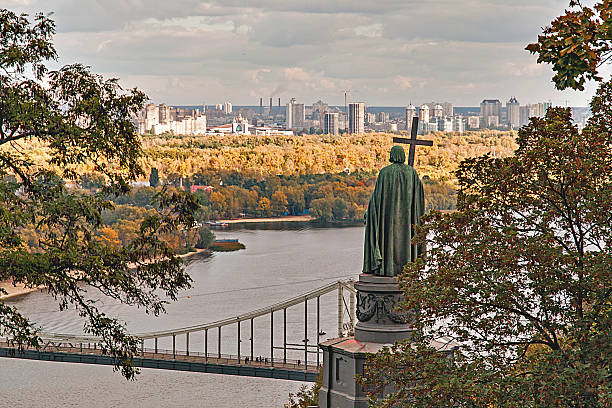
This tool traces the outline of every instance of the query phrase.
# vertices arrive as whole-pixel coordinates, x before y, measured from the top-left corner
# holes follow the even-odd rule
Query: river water
[[[97,304],[105,312],[126,322],[131,333],[171,329],[211,322],[267,306],[341,279],[357,278],[362,261],[363,227],[317,228],[302,224],[280,225],[233,227],[229,230],[214,231],[218,238],[238,238],[247,248],[238,252],[222,253],[190,260],[186,268],[194,280],[192,288],[180,294],[178,301],[167,305],[167,313],[157,318],[146,315],[143,311],[101,298]],[[303,384],[298,382],[233,376],[144,369],[136,381],[128,382],[109,367],[77,364],[0,359],[0,405],[10,407],[125,407],[197,406],[202,407],[282,407],[289,392],[296,392]],[[73,310],[59,312],[56,302],[43,292],[36,292],[10,302],[42,326],[46,332],[78,334],[82,332],[83,322]],[[288,342],[300,342],[307,336],[312,343],[316,337],[316,303],[310,303],[308,309],[308,333],[303,330],[304,307],[290,308],[287,314]],[[321,341],[337,336],[336,294],[321,296]],[[254,340],[254,354],[269,356],[269,318],[255,319]],[[222,353],[237,354],[237,331],[228,327],[222,334]],[[242,355],[250,351],[248,324],[242,324]],[[282,312],[275,319],[275,344],[282,344]],[[190,337],[190,350],[203,351],[203,337],[195,334]],[[216,336],[209,331],[209,352],[216,352]],[[185,349],[185,339],[177,336],[177,347]],[[159,342],[159,348],[170,348],[171,340]],[[290,352],[288,358],[303,358],[303,353]]]

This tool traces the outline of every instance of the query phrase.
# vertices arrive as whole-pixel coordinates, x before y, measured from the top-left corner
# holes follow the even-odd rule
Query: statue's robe
[[[414,233],[414,225],[419,225],[424,211],[424,198],[423,185],[416,172],[411,166],[404,164],[405,154],[401,146],[394,146],[391,151],[390,160],[392,164],[382,169],[379,174],[374,191],[371,196],[365,217],[366,221],[363,272],[380,276],[395,276],[401,273],[404,266],[418,257],[421,251],[411,243]]]

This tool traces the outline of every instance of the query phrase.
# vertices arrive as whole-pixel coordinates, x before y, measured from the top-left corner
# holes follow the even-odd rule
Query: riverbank
[[[306,215],[284,216],[280,217],[260,218],[243,218],[235,219],[219,220],[216,222],[223,223],[231,224],[250,223],[259,223],[282,222],[309,222],[314,220],[314,216],[307,214]]]
[[[4,289],[8,293],[0,295],[0,300],[5,300],[14,298],[38,291],[39,290],[44,290],[43,286],[32,288],[27,287],[23,284],[19,284],[15,285],[8,281],[2,281],[0,284],[0,288]],[[189,252],[178,256],[183,259],[186,260],[192,256],[194,256],[210,250],[206,249],[195,249],[195,251]]]
[[[0,288],[5,290],[8,293],[0,295],[0,300],[4,300],[13,298],[31,293],[43,289],[43,287],[29,288],[25,287],[25,285],[21,284],[17,284],[16,286],[11,283],[7,281],[2,281],[4,282],[0,282]]]

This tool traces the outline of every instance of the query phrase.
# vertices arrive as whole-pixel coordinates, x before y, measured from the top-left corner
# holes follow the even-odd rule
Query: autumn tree
[[[271,200],[266,197],[260,197],[257,209],[259,212],[261,217],[265,217],[270,215],[271,205]]]
[[[108,247],[119,247],[122,243],[117,232],[113,229],[109,227],[103,227],[98,230],[98,238],[100,242],[104,245]]]
[[[373,405],[383,407],[424,407],[437,406],[470,407],[612,407],[612,389],[610,383],[612,362],[612,83],[602,83],[591,103],[592,117],[581,132],[573,124],[570,109],[550,108],[544,118],[534,118],[519,131],[518,148],[512,158],[493,158],[488,155],[464,161],[458,171],[459,189],[457,211],[451,214],[429,213],[414,242],[428,247],[427,257],[406,266],[400,281],[404,294],[403,309],[416,312],[413,343],[399,343],[379,353],[370,360],[361,381],[371,393]],[[575,72],[554,77],[559,85],[580,88],[583,65],[577,64]],[[602,0],[595,7],[609,23],[610,2]],[[572,69],[573,62],[560,53],[549,61],[561,60],[557,68]],[[583,46],[572,47],[578,34],[562,31],[556,40],[568,35],[569,53]],[[440,343],[456,347],[452,359],[432,345]],[[574,14],[569,13],[555,21],[559,30],[564,23],[573,28]],[[384,387],[393,391],[383,399],[375,400]],[[590,65],[593,56],[588,52],[580,57]],[[547,28],[544,35],[552,35],[554,30]]]
[[[320,198],[312,200],[310,208],[310,212],[313,217],[317,220],[321,222],[331,222],[334,218],[333,212],[333,208],[334,200],[331,198]]]
[[[569,88],[583,90],[586,80],[602,80],[599,71],[601,67],[612,58],[612,0],[601,0],[592,7],[583,6],[579,0],[570,0],[570,9],[553,21],[550,26],[546,27],[538,38],[538,42],[527,46],[527,50],[538,55],[538,62],[550,63],[556,73],[553,79],[557,88],[564,89]]]
[[[271,206],[271,210],[273,215],[278,216],[282,215],[286,212],[287,208],[286,207],[288,203],[286,195],[281,190],[277,190],[272,194],[270,198]]]
[[[171,193],[160,192],[156,197],[156,210],[146,216],[135,231],[135,237],[123,246],[116,246],[116,237],[103,228],[102,212],[113,208],[112,198],[129,192],[129,183],[143,174],[139,163],[142,153],[141,144],[131,119],[142,107],[147,97],[137,89],[123,90],[116,79],[105,79],[79,64],[65,66],[55,71],[48,71],[46,63],[58,58],[52,41],[55,28],[53,20],[42,14],[31,17],[0,8],[0,209],[0,280],[32,287],[43,286],[58,302],[61,310],[74,306],[85,320],[84,332],[100,337],[102,350],[116,359],[116,367],[129,379],[136,373],[132,358],[138,347],[138,339],[129,335],[124,324],[99,310],[93,300],[101,294],[122,302],[144,308],[147,313],[158,314],[164,310],[165,299],[175,300],[179,290],[190,286],[190,278],[183,270],[181,260],[160,236],[176,230],[189,230],[194,224],[193,214],[198,206],[191,196],[180,192]],[[0,334],[19,346],[40,346],[35,322],[28,320],[19,310],[0,301]],[[79,181],[78,169],[87,167],[104,178],[102,189],[94,194],[67,188],[64,180]],[[29,144],[45,145],[48,159],[43,163],[33,161],[26,149]],[[39,240],[36,251],[31,251],[26,241],[29,227],[35,225]]]

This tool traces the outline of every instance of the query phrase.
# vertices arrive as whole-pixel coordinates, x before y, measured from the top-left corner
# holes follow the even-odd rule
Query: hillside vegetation
[[[146,156],[143,162],[145,171],[155,168],[159,169],[162,180],[174,173],[185,176],[190,176],[199,172],[214,170],[228,170],[257,172],[261,174],[296,175],[349,172],[366,172],[377,171],[388,163],[388,155],[393,143],[393,135],[379,133],[341,136],[321,135],[287,136],[259,136],[225,135],[179,137],[171,135],[163,136],[143,136],[143,146]],[[420,175],[441,181],[452,181],[459,162],[465,158],[479,156],[489,152],[499,156],[510,156],[516,147],[515,140],[516,132],[486,131],[459,133],[433,133],[423,137],[435,141],[432,148],[417,147],[415,166]]]
[[[213,186],[207,191],[198,191],[196,195],[203,206],[199,220],[245,217],[265,217],[301,214],[308,211],[320,222],[339,222],[361,220],[375,183],[378,170],[387,165],[389,152],[393,144],[391,134],[272,136],[213,135],[209,136],[177,136],[169,135],[142,137],[144,155],[140,161],[145,172],[140,180],[155,179],[155,184],[169,185],[178,188],[188,188],[192,185]],[[424,182],[427,209],[450,210],[455,209],[457,184],[454,173],[463,159],[489,153],[499,157],[511,155],[516,147],[514,132],[487,131],[460,133],[433,133],[422,137],[434,141],[434,147],[417,147],[415,166]],[[150,201],[159,188],[137,187],[127,196],[114,198],[115,204],[119,205],[106,220],[105,240],[114,245],[126,245],[134,236],[136,227],[150,207]],[[104,177],[93,172],[94,164],[81,164],[74,169],[80,176],[77,187],[94,192],[106,183]],[[36,163],[49,163],[50,150],[43,145],[29,142],[23,146],[23,154],[28,156]],[[173,248],[194,246],[197,235],[187,237],[173,236]],[[31,242],[35,242],[36,234],[32,234]]]

